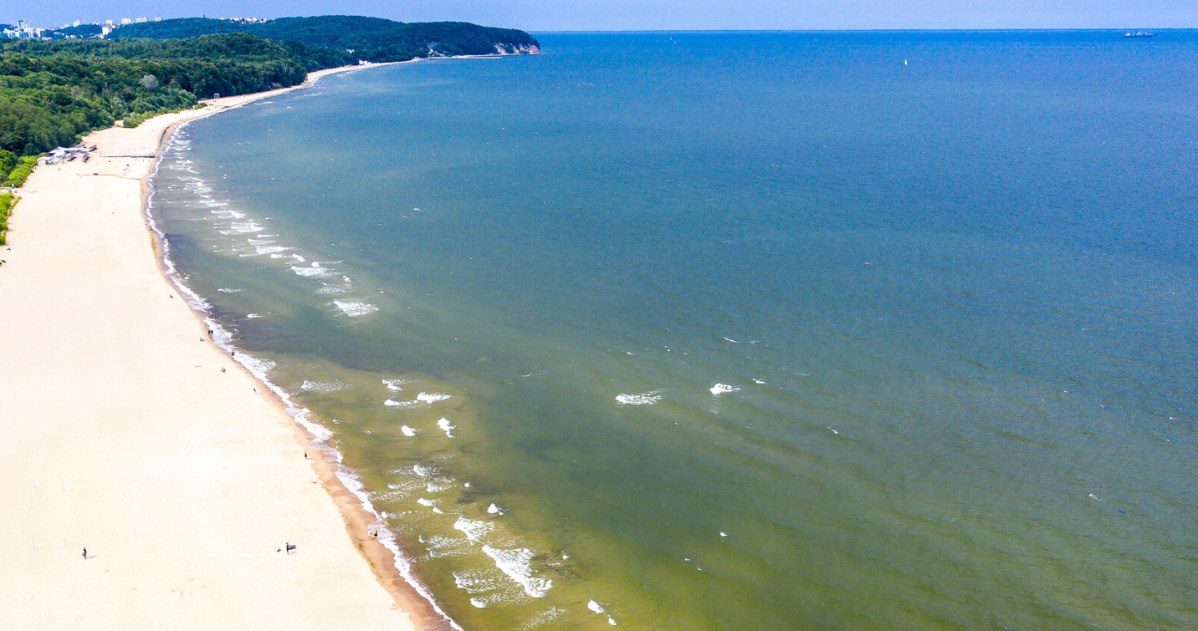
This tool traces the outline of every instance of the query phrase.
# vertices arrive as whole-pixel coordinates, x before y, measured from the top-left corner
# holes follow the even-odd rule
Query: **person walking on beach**
[[[86,561],[88,557],[88,553],[86,548],[85,546],[82,550],[82,559]]]

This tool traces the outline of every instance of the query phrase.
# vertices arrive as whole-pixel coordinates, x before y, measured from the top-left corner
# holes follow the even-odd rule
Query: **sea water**
[[[175,137],[159,168],[152,208],[179,276],[237,354],[288,396],[297,418],[334,438],[346,481],[382,518],[383,534],[413,582],[464,629],[669,629],[1182,628],[1198,626],[1198,427],[1198,249],[1198,34],[1166,31],[1142,40],[1101,32],[543,34],[543,56],[428,62],[364,70],[189,125]]]

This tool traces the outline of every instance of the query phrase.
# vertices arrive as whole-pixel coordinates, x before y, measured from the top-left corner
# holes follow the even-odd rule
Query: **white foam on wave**
[[[269,255],[273,258],[282,258],[282,253],[290,250],[293,248],[287,246],[273,245],[254,246],[258,255]]]
[[[568,610],[555,606],[551,606],[550,608],[534,616],[526,622],[523,626],[519,627],[519,631],[529,631],[555,621],[564,614],[568,613]]]
[[[365,302],[352,300],[334,300],[333,303],[346,315],[350,317],[357,317],[366,315],[380,310],[377,306]]]
[[[438,473],[437,469],[423,465],[417,464],[413,464],[412,469],[413,473],[420,477],[428,477],[436,475]]]
[[[342,454],[327,442],[334,436],[329,429],[309,417],[309,410],[292,406],[290,394],[267,379],[267,374],[275,365],[268,360],[261,360],[245,353],[238,352],[233,358],[244,366],[270,391],[284,403],[286,415],[316,438],[316,442],[338,465],[337,476],[358,499],[365,510],[382,520],[389,514],[375,509],[359,480],[352,471],[344,467]],[[190,296],[189,305],[204,314],[204,322],[213,332],[212,338],[215,344],[227,352],[237,351],[232,333],[211,317],[211,306],[191,290],[179,275],[171,254],[171,243],[157,222],[154,211],[157,176],[164,158],[155,162],[149,182],[149,192],[144,210],[146,222],[159,239],[161,246],[161,260],[165,273],[182,294]],[[391,553],[398,571],[403,578],[451,628],[457,631],[465,631],[439,605],[427,586],[416,576],[410,559],[400,547],[394,533],[381,525],[376,539]],[[167,150],[176,154],[190,147],[184,123],[174,130]],[[221,288],[222,293],[241,293],[241,288]],[[230,211],[229,219],[244,219],[244,214]],[[303,257],[293,254],[293,259],[305,263]],[[337,419],[332,419],[332,423],[338,423]]]
[[[494,503],[492,503],[488,506],[487,511],[490,514],[494,514],[502,516],[506,512],[499,507]]]
[[[248,319],[258,319],[264,317],[263,315],[255,313],[250,313],[245,317]]]
[[[470,594],[477,594],[495,590],[501,587],[492,577],[483,572],[471,571],[453,571],[452,574],[454,578],[456,587]]]
[[[229,235],[248,234],[259,232],[265,229],[263,226],[252,220],[247,221],[232,221],[226,230],[219,230],[220,233],[227,236]]]
[[[398,401],[388,398],[382,403],[388,407],[404,408],[411,407],[419,403],[416,401]]]
[[[711,394],[717,396],[722,394],[736,392],[742,389],[738,386],[730,385],[721,383],[717,383],[709,389]]]
[[[758,385],[765,385],[768,383],[767,382],[758,378],[753,378],[753,382]]]
[[[313,262],[306,266],[295,265],[289,266],[292,271],[299,276],[309,278],[326,276],[330,274],[331,270],[325,267],[318,262]]]
[[[437,421],[437,426],[445,433],[447,437],[454,438],[452,431],[456,428],[447,418],[442,418]]]
[[[241,288],[218,288],[218,292],[231,294],[240,293],[245,290]]]
[[[526,548],[506,549],[495,548],[483,544],[482,549],[494,562],[497,568],[522,587],[529,596],[536,598],[544,597],[552,586],[552,580],[534,576],[531,566],[531,561],[534,555],[532,551]]]
[[[430,493],[439,493],[453,487],[456,484],[452,478],[442,476],[431,479],[426,484],[426,491]]]
[[[258,358],[248,354],[244,353],[234,356],[238,361],[249,370],[252,374],[260,379],[266,379],[269,372],[277,366],[276,362],[266,359]]]
[[[490,522],[470,519],[460,515],[456,522],[454,523],[453,528],[464,533],[471,542],[481,542],[483,538],[494,529],[494,524]]]
[[[469,553],[471,548],[468,542],[461,538],[438,535],[434,535],[422,541],[426,544],[426,553],[429,558],[441,558],[451,556],[458,556]]]
[[[432,393],[420,392],[416,398],[417,401],[430,404],[449,399],[450,395],[443,393]]]
[[[418,431],[406,425],[401,426],[401,431],[404,436],[410,437],[414,437]]]
[[[309,392],[320,392],[325,393],[338,391],[344,389],[344,384],[337,382],[322,382],[310,380],[304,380],[300,387],[301,390]]]
[[[318,295],[337,295],[346,293],[352,290],[352,287],[344,285],[324,284],[314,292]]]
[[[382,382],[390,391],[399,391],[403,389],[400,386],[406,383],[406,381],[402,379],[383,379]]]
[[[641,394],[631,394],[621,393],[614,398],[620,405],[651,405],[655,404],[662,399],[662,389]]]

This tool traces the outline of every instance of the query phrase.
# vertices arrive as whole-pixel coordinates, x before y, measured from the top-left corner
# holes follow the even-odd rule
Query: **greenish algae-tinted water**
[[[1134,41],[1109,32],[689,33],[543,35],[545,56],[413,64],[348,74],[185,127],[161,165],[152,206],[180,273],[242,354],[326,428],[439,606],[465,629],[667,629],[1186,628],[1198,625],[1196,439],[1198,168],[1198,35],[1178,31]]]

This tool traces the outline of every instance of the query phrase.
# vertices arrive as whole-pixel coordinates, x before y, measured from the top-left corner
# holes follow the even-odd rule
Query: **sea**
[[[1198,627],[1198,53],[1198,31],[1164,31],[1139,39],[1111,31],[537,33],[544,55],[441,60],[362,69],[187,125],[174,136],[157,169],[149,214],[166,242],[167,267],[228,348],[270,386],[340,465],[340,477],[370,511],[411,588],[436,605],[442,628],[716,630],[848,629],[1178,629]]]

